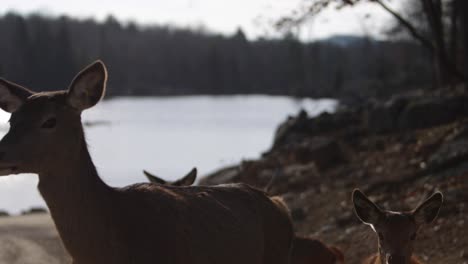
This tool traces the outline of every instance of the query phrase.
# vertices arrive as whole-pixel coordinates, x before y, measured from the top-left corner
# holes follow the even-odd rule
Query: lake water
[[[91,154],[101,176],[111,186],[122,186],[146,180],[142,173],[142,168],[170,180],[180,177],[196,165],[200,175],[205,175],[225,166],[237,163],[243,159],[257,158],[271,146],[275,129],[288,115],[296,114],[302,107],[311,115],[316,115],[324,111],[334,111],[337,102],[327,99],[316,100],[306,99],[299,101],[288,97],[270,96],[188,96],[184,97],[132,98],[124,97],[103,101],[93,108],[83,113],[83,121],[94,125],[85,127],[86,135]],[[37,176],[25,174],[6,177],[0,177],[0,208],[15,213],[32,206],[46,206],[37,190]],[[0,115],[0,133],[2,137],[7,132],[9,114],[2,111]]]

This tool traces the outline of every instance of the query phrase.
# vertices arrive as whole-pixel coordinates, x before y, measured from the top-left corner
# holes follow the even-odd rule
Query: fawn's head
[[[0,142],[0,176],[5,175],[23,173],[43,173],[48,167],[53,166],[54,162],[61,161],[68,158],[68,154],[76,151],[84,141],[80,115],[82,111],[95,105],[104,95],[107,76],[106,67],[102,62],[97,61],[78,73],[67,90],[35,93],[21,86],[0,78],[0,108],[11,113],[10,124],[10,129]]]
[[[188,174],[181,178],[173,182],[169,182],[150,173],[145,170],[143,170],[143,172],[150,182],[163,185],[182,186],[190,186],[195,182],[197,173],[197,169],[193,168]]]
[[[362,222],[371,226],[378,236],[380,260],[384,264],[409,264],[413,251],[414,243],[416,239],[418,230],[425,224],[429,224],[437,217],[443,201],[443,195],[439,192],[437,192],[427,199],[411,212],[395,212],[383,210],[367,198],[367,196],[358,190],[354,190],[352,197],[354,206],[355,213]]]

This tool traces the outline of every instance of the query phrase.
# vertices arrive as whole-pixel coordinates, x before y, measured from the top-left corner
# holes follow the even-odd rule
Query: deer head
[[[107,76],[105,65],[101,61],[97,61],[82,71],[75,77],[67,90],[36,93],[19,85],[0,78],[0,108],[11,113],[10,128],[8,132],[0,142],[0,176],[21,173],[35,173],[39,174],[46,173],[52,167],[65,162],[69,163],[74,158],[84,142],[84,138],[80,117],[82,111],[95,105],[104,95]]]
[[[432,223],[437,216],[441,207],[443,200],[443,195],[439,192],[435,193],[421,204],[414,210],[409,212],[395,212],[380,209],[376,204],[369,200],[365,194],[358,190],[354,190],[352,195],[355,213],[362,222],[370,226],[374,230],[378,237],[378,241],[380,260],[382,264],[409,264],[413,253],[413,249],[418,230],[424,225]]]
[[[190,186],[195,182],[197,173],[197,169],[193,168],[190,172],[183,177],[173,182],[169,182],[145,170],[143,170],[144,175],[147,177],[150,182],[163,185],[182,186]]]

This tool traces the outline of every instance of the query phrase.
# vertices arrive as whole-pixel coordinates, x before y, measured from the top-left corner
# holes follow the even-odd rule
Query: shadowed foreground
[[[49,214],[35,214],[33,215],[19,216],[0,218],[0,263],[11,264],[65,264],[71,262],[59,239],[58,234],[50,217]]]

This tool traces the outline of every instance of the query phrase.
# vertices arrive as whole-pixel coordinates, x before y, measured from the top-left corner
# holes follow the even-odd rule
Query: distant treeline
[[[0,17],[0,76],[38,90],[64,89],[78,70],[98,58],[104,60],[110,72],[108,93],[112,95],[171,95],[194,94],[275,94],[301,96],[383,95],[404,89],[430,85],[431,65],[429,57],[417,44],[409,42],[378,41],[366,38],[342,37],[311,43],[303,43],[291,36],[280,39],[261,39],[253,41],[247,40],[240,28],[233,36],[226,36],[194,30],[176,28],[165,26],[141,26],[131,23],[123,24],[111,17],[101,23],[91,20],[78,20],[65,17],[52,18],[39,15],[22,16],[10,13]]]

